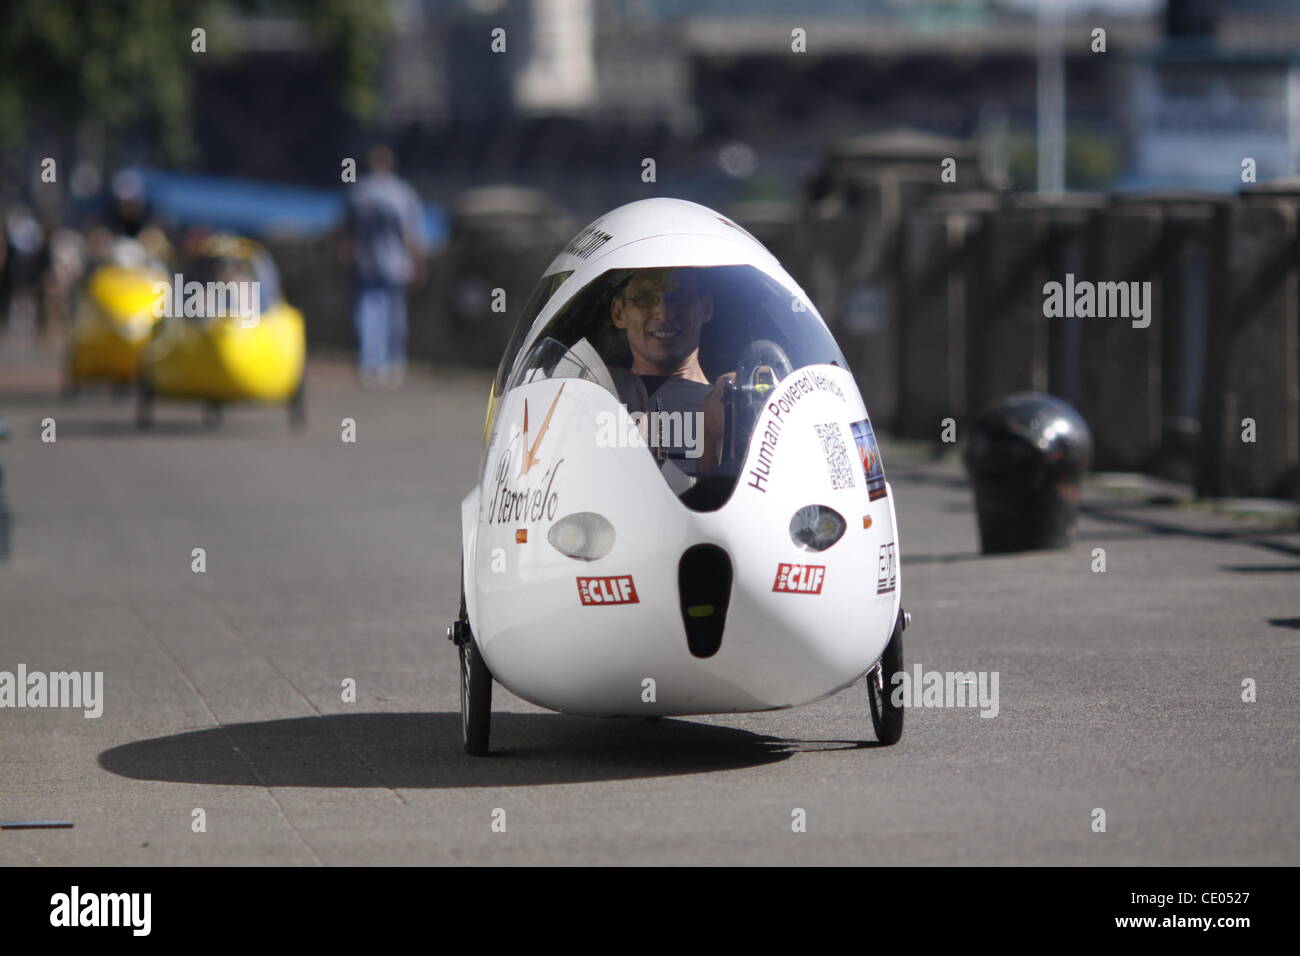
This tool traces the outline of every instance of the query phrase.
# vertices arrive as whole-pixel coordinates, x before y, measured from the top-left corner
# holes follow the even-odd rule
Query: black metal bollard
[[[977,416],[962,454],[974,493],[982,553],[995,554],[1068,547],[1075,534],[1081,478],[1090,465],[1093,441],[1086,423],[1074,408],[1054,397],[1027,391],[999,400]]]

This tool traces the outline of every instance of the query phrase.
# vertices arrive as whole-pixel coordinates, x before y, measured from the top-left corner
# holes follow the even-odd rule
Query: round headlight
[[[599,514],[590,512],[579,512],[567,516],[557,521],[550,529],[547,536],[550,544],[563,554],[574,559],[590,561],[604,557],[612,550],[615,540],[614,528],[608,520]]]
[[[833,509],[823,505],[811,505],[798,509],[791,520],[789,529],[792,540],[797,546],[805,550],[816,552],[824,551],[837,542],[845,532],[847,525],[845,519]]]

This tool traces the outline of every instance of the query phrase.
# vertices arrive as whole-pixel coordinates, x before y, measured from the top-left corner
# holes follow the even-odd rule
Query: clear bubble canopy
[[[722,506],[733,489],[755,425],[769,391],[793,372],[808,365],[845,365],[843,357],[828,331],[806,301],[755,266],[742,264],[608,269],[571,294],[533,339],[521,361],[512,361],[514,351],[549,298],[568,277],[563,273],[543,279],[525,312],[502,367],[501,391],[547,378],[583,378],[611,391],[634,421],[671,488],[691,507],[706,511]]]

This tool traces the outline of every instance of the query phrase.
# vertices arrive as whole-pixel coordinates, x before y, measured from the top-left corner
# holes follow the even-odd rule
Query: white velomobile
[[[651,199],[624,205],[588,225],[555,257],[526,305],[503,356],[489,398],[480,481],[462,503],[462,596],[460,612],[447,634],[459,646],[464,740],[469,754],[487,753],[493,678],[520,697],[552,710],[581,715],[650,717],[758,711],[796,706],[831,695],[867,676],[867,695],[877,738],[889,745],[901,736],[903,713],[891,700],[888,676],[902,669],[899,555],[893,503],[863,399],[825,322],[776,259],[744,229],[708,208],[678,199]]]

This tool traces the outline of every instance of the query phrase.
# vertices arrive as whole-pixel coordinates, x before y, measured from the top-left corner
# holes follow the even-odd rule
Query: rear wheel
[[[894,745],[902,736],[904,709],[901,702],[896,704],[893,699],[893,675],[903,671],[902,633],[905,627],[905,613],[900,609],[893,632],[878,664],[866,677],[867,692],[873,728],[881,745]]]

